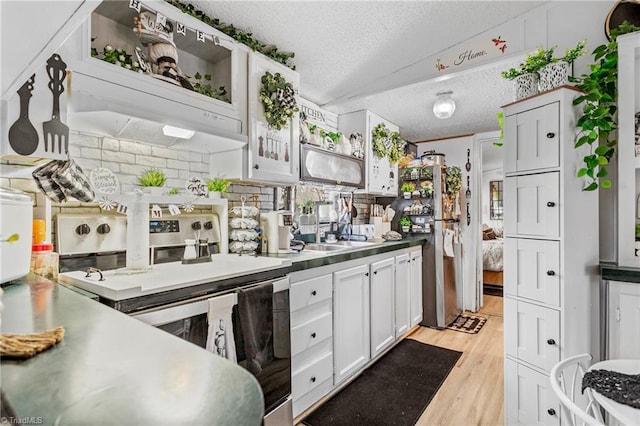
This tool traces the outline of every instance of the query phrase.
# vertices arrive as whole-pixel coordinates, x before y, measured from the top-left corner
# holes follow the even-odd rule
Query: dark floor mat
[[[372,366],[364,371],[357,379],[304,419],[302,423],[311,426],[338,425],[405,425],[410,426],[414,425],[462,354],[463,353],[422,343],[406,338]]]

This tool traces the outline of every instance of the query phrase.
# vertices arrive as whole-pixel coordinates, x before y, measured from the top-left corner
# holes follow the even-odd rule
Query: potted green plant
[[[166,182],[166,174],[159,169],[155,168],[144,170],[142,174],[138,178],[138,184],[146,189],[142,190],[152,195],[162,195],[163,189]]]
[[[432,181],[422,181],[420,184],[421,187],[420,190],[423,197],[426,197],[433,193],[433,185]]]
[[[210,179],[206,182],[209,193],[209,198],[221,198],[222,194],[227,192],[227,188],[230,186],[231,182],[225,178],[219,177],[215,177],[217,178]]]
[[[611,187],[611,181],[607,178],[608,174],[607,166],[614,154],[616,145],[617,115],[618,46],[617,39],[619,35],[640,31],[640,27],[632,25],[625,21],[619,27],[611,31],[611,39],[607,44],[596,47],[592,52],[595,63],[589,66],[590,72],[577,78],[570,77],[569,81],[577,83],[576,87],[585,93],[574,100],[574,106],[583,104],[583,113],[576,124],[579,130],[574,147],[579,148],[588,143],[592,148],[591,155],[583,156],[584,166],[578,170],[577,177],[587,177],[590,181],[583,190],[588,191],[596,190],[600,185],[603,189]]]
[[[534,95],[538,93],[539,73],[541,69],[552,61],[555,47],[546,50],[539,46],[535,52],[527,54],[523,62],[519,64],[519,68],[512,68],[506,71],[501,72],[502,77],[509,80],[514,80],[516,92],[515,96],[517,100],[525,98]]]
[[[568,83],[568,78],[571,66],[576,59],[586,53],[584,49],[586,44],[586,39],[578,43],[574,48],[566,50],[564,56],[560,58],[552,58],[551,62],[540,69],[539,73],[540,77],[539,88],[540,92],[550,90]]]
[[[404,215],[400,218],[399,223],[402,228],[402,231],[405,233],[409,232],[412,224],[411,220],[408,216],[404,216]]]
[[[400,189],[405,199],[410,199],[413,192],[416,188],[414,183],[410,182],[406,182],[402,184]]]

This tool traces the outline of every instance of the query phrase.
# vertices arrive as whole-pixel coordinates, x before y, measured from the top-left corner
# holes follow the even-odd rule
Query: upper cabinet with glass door
[[[236,148],[246,143],[247,102],[246,81],[247,52],[229,37],[201,21],[162,1],[104,1],[98,5],[63,47],[72,76],[69,82],[73,92],[71,126],[77,130],[102,131],[108,135],[126,139],[134,139],[162,144],[163,134],[149,124],[155,122],[194,131],[216,136],[207,140],[211,151]],[[127,116],[143,119],[132,122]],[[175,138],[164,143],[170,145]]]

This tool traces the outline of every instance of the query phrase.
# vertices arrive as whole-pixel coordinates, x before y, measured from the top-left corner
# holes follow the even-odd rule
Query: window
[[[490,212],[490,220],[503,220],[503,180],[497,181],[489,181],[489,192],[490,198],[489,202]]]

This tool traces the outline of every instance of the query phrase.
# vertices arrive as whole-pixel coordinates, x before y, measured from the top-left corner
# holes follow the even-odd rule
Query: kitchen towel
[[[453,245],[454,231],[453,231],[449,229],[445,229],[444,240],[444,252],[445,256],[452,257],[454,257],[454,250]]]
[[[209,299],[207,321],[208,319],[208,333],[206,345],[206,350],[223,357],[235,363],[237,362],[235,343],[233,331],[232,316],[233,307],[236,303],[237,297],[235,293]]]
[[[273,284],[269,283],[245,289],[239,289],[237,294],[238,298],[238,315],[243,337],[245,355],[247,364],[246,368],[255,375],[259,374],[265,365],[274,359],[273,338]]]

